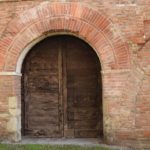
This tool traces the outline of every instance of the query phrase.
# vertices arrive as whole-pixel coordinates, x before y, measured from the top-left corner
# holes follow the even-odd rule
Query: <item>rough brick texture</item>
[[[19,112],[21,108],[20,105],[20,82],[21,64],[23,61],[23,57],[24,51],[45,37],[54,34],[64,33],[74,35],[88,42],[94,49],[99,57],[102,66],[103,86],[103,103],[104,125],[104,137],[106,142],[112,144],[129,146],[137,148],[146,148],[150,149],[150,66],[150,0],[82,0],[82,2],[77,0],[56,0],[51,1],[37,0],[24,1],[16,0],[1,0],[0,3],[0,138],[17,141],[21,139],[20,130],[20,120],[21,116]],[[9,125],[13,122],[15,124],[11,129]],[[14,109],[10,106],[14,104]]]

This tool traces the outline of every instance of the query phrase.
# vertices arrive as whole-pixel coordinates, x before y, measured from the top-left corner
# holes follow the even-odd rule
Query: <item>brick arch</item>
[[[43,2],[37,6],[26,11],[22,14],[12,20],[8,27],[6,31],[6,35],[4,37],[0,42],[0,47],[3,51],[3,55],[1,57],[1,63],[0,67],[1,71],[16,71],[17,62],[20,56],[27,47],[33,42],[39,38],[43,36],[48,36],[52,33],[67,33],[75,35],[81,38],[89,43],[97,53],[99,58],[101,62],[102,68],[103,70],[120,69],[129,69],[131,65],[130,60],[129,52],[126,46],[118,32],[115,27],[110,20],[92,8],[88,6],[82,5],[84,4],[72,3]]]

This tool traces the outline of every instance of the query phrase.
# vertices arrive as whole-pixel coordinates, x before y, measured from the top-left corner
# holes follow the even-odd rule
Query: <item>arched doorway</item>
[[[95,137],[99,137],[103,135],[102,95],[102,87],[100,71],[101,69],[98,57],[92,48],[88,44],[81,40],[75,37],[66,35],[60,35],[58,36],[52,36],[45,39],[33,47],[26,57],[23,64],[22,71],[23,76],[22,77],[22,135],[25,135],[39,137],[71,137],[78,138],[82,137],[86,138]]]

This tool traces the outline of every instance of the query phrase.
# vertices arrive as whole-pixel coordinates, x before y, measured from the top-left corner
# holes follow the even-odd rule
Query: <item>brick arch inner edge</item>
[[[8,26],[6,33],[3,38],[0,42],[0,46],[4,53],[2,57],[0,66],[0,70],[5,72],[14,71],[20,73],[21,69],[21,65],[25,56],[29,50],[34,45],[42,39],[53,34],[60,34],[64,33],[67,34],[71,34],[80,38],[87,42],[94,49],[98,56],[100,60],[102,67],[103,71],[107,70],[111,70],[130,69],[131,65],[129,51],[121,36],[110,19],[106,17],[96,10],[95,10],[89,6],[83,4],[75,3],[61,3],[53,2],[55,3],[46,2],[42,2],[37,6],[30,9],[21,14],[12,20]]]

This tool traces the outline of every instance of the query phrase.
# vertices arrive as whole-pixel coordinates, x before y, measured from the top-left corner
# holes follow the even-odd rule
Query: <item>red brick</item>
[[[107,110],[104,114],[105,121],[104,122],[106,138],[112,140],[113,144],[119,144],[123,141],[129,141],[140,138],[144,141],[149,140],[150,136],[149,130],[150,126],[150,101],[149,103],[150,95],[149,93],[150,89],[150,44],[149,40],[150,36],[150,14],[149,1],[141,0],[131,1],[133,0],[116,0],[98,1],[86,0],[76,2],[72,0],[65,2],[58,2],[44,1],[39,0],[23,1],[17,1],[9,2],[5,1],[1,3],[0,8],[0,69],[0,73],[10,71],[15,72],[17,61],[22,51],[35,40],[48,33],[63,32],[74,34],[78,37],[83,39],[93,47],[99,58],[101,63],[103,75],[103,102]],[[7,108],[8,98],[10,96],[17,96],[20,100],[20,79],[14,77],[16,76],[4,76],[0,75],[0,105],[0,113],[8,112]],[[5,121],[0,118],[0,135],[8,136],[3,126],[6,126],[7,120]],[[118,126],[113,122],[118,121]],[[108,125],[106,121],[110,121]],[[130,141],[128,145],[132,145]]]

